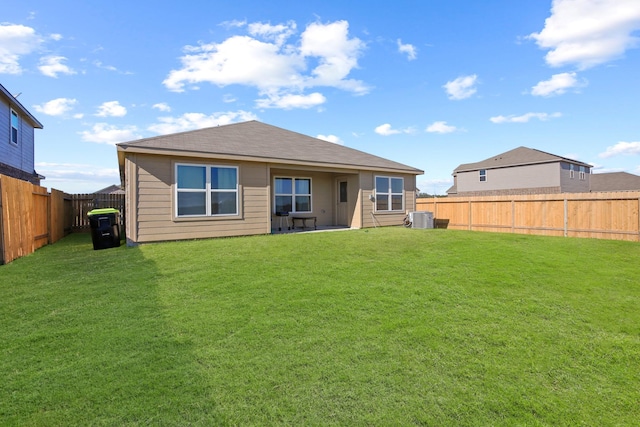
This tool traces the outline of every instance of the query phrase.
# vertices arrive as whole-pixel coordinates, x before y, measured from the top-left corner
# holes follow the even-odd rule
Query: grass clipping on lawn
[[[331,233],[277,235],[164,243],[93,251],[88,235],[74,235],[0,268],[0,423],[10,425],[585,425],[635,425],[640,417],[640,244],[628,242],[392,227]]]

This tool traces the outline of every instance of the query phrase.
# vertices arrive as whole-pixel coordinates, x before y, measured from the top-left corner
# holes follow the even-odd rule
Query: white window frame
[[[404,214],[405,208],[405,202],[404,179],[403,177],[391,176],[384,176],[380,175],[374,177],[374,184],[377,186],[374,188],[375,200],[375,212],[387,212],[392,213],[403,212]],[[388,179],[388,192],[384,192],[378,191],[377,184],[378,179]],[[393,209],[393,196],[398,196],[399,194],[402,198],[401,209]],[[401,180],[402,186],[401,192],[393,192],[392,181],[394,179]],[[379,198],[385,198],[386,196],[387,202],[387,209],[378,209],[378,202]]]
[[[580,166],[579,177],[579,179],[583,181],[586,180],[586,171],[585,173],[586,168],[584,166]]]
[[[308,214],[313,212],[313,182],[311,177],[291,176],[275,176],[273,182],[274,195],[273,198],[273,206],[274,212],[272,213],[277,213],[277,205],[276,201],[278,196],[291,197],[291,208],[292,210],[287,213],[304,213]],[[290,179],[292,182],[292,193],[277,193],[277,188],[276,181],[279,179]],[[296,196],[309,196],[309,211],[300,211],[296,210],[296,205],[295,200]],[[295,184],[296,180],[309,180],[309,194],[296,194],[296,186]]]
[[[575,175],[575,168],[574,164],[570,164],[570,170],[569,175],[570,179],[574,179]]]
[[[486,182],[487,180],[487,171],[486,169],[482,169],[480,170],[479,171],[479,182]]]
[[[19,141],[20,129],[20,116],[14,109],[10,109],[10,140],[13,144],[18,145]],[[14,126],[14,116],[16,122]],[[15,140],[14,137],[14,131],[15,133]]]
[[[236,217],[240,215],[239,208],[240,199],[239,182],[239,167],[230,165],[208,164],[180,163],[175,163],[174,170],[174,214],[176,218],[192,218],[215,217]],[[205,168],[205,189],[182,189],[178,188],[178,170],[180,166],[195,167]],[[187,215],[179,215],[179,209],[178,198],[179,193],[201,193],[205,191],[205,214]],[[234,189],[213,189],[211,186],[211,168],[234,169],[236,174],[236,185]],[[211,209],[211,196],[213,192],[222,193],[235,193],[235,213],[212,214]]]

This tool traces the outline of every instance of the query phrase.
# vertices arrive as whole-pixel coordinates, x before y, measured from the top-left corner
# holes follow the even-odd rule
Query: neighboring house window
[[[404,211],[404,178],[377,176],[375,179],[375,195],[376,211]]]
[[[178,217],[199,216],[213,216],[238,215],[238,167],[176,164],[176,213]]]
[[[275,177],[275,212],[306,213],[312,212],[311,199],[311,178]]]
[[[482,169],[484,170],[479,170],[479,181],[481,182],[485,182],[486,180],[486,170]]]
[[[586,174],[585,170],[586,170],[584,166],[580,166],[579,177],[580,180],[585,180],[586,178]]]
[[[19,126],[19,117],[17,113],[13,110],[11,110],[11,142],[15,144],[18,144]]]
[[[575,168],[573,164],[570,164],[570,171],[569,173],[570,179],[573,179],[575,175]]]

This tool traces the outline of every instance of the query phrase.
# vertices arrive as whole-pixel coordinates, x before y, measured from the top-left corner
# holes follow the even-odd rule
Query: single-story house
[[[580,161],[556,155],[539,150],[521,146],[512,150],[499,154],[478,162],[459,165],[453,172],[454,182],[453,186],[446,191],[449,196],[490,196],[528,194],[543,194],[589,192],[590,188],[591,165]]]
[[[358,228],[401,224],[406,212],[415,210],[416,196],[416,179],[423,171],[391,160],[256,121],[226,125],[143,139],[116,144],[122,184],[126,192],[126,236],[129,244],[171,240],[262,234],[267,234],[280,227],[281,215],[289,215],[284,219],[311,218],[305,225],[318,227],[339,226]]]

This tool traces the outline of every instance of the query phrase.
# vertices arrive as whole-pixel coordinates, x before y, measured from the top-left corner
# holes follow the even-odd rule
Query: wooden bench
[[[313,220],[314,226],[314,230],[318,229],[317,228],[317,218],[314,216],[291,216],[292,225],[292,229],[295,229],[295,224],[296,220],[301,221],[302,221],[302,227],[303,229],[307,227],[306,224],[307,220]]]

